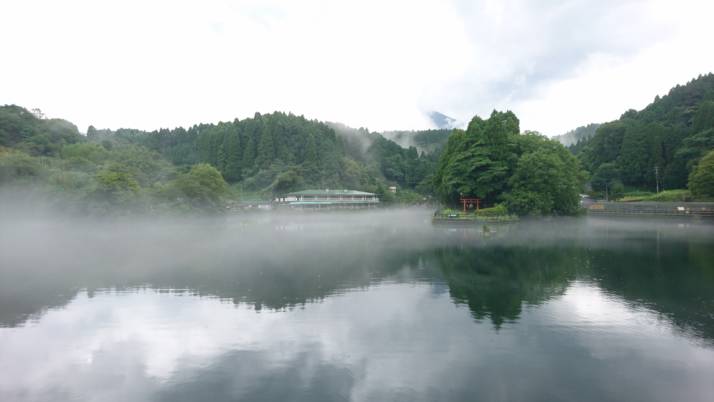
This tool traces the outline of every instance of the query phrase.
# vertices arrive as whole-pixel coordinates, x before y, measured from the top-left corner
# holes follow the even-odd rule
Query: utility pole
[[[654,170],[655,170],[656,186],[656,193],[659,193],[659,176],[658,167],[659,166],[655,165]]]

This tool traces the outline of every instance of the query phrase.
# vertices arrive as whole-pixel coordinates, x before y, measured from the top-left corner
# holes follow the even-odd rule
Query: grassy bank
[[[668,190],[657,193],[647,192],[633,192],[627,193],[616,201],[623,202],[641,202],[645,201],[662,202],[675,202],[679,201],[684,202],[694,202],[698,201],[701,202],[714,201],[714,199],[698,197],[693,196],[689,190],[683,189],[678,189],[674,190]]]

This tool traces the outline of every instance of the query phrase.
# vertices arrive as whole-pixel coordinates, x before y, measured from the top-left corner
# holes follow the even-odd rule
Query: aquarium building
[[[296,192],[292,192],[280,197],[275,200],[277,204],[287,206],[294,208],[307,208],[351,209],[368,208],[377,206],[380,201],[376,194],[372,193],[352,190],[332,190],[328,189],[322,190],[314,190],[310,189]]]

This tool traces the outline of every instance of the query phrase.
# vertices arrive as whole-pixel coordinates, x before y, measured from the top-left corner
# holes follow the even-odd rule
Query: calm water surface
[[[264,215],[224,219],[143,220],[98,222],[54,219],[9,219],[0,228],[0,401],[332,401],[336,400],[371,401],[713,401],[714,389],[714,233],[712,226],[689,223],[560,219],[484,228],[432,226],[425,209],[344,214]]]

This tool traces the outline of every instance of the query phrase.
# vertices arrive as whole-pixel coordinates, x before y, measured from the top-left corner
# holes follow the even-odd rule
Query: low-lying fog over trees
[[[676,200],[707,200],[714,196],[711,164],[701,158],[714,148],[714,75],[708,74],[675,88],[640,111],[628,110],[619,120],[595,126],[567,151],[562,145],[535,132],[522,131],[515,113],[495,111],[485,120],[475,115],[466,129],[385,132],[381,134],[278,112],[240,120],[149,132],[131,129],[107,130],[90,126],[85,137],[72,123],[58,119],[47,119],[38,111],[31,112],[18,106],[0,106],[0,189],[32,189],[36,196],[88,213],[160,212],[169,211],[223,211],[240,199],[270,199],[285,193],[308,188],[345,188],[376,193],[385,205],[394,202],[413,204],[439,201],[455,206],[461,196],[482,198],[484,206],[500,205],[516,215],[572,215],[578,211],[579,194],[587,190],[595,197],[619,198],[628,195],[648,195],[657,189],[676,190]],[[396,193],[387,190],[395,186]]]
[[[424,199],[413,191],[429,194],[430,176],[439,154],[439,146],[429,146],[429,151],[419,153],[415,147],[404,148],[376,133],[334,126],[290,114],[277,113],[261,115],[239,121],[196,125],[187,129],[163,130],[152,132],[125,129],[114,131],[89,128],[86,136],[81,135],[75,126],[65,121],[44,119],[18,106],[0,106],[0,187],[34,188],[46,193],[47,198],[70,200],[78,207],[108,213],[113,209],[143,211],[182,210],[219,210],[231,201],[244,197],[270,199],[274,196],[307,188],[345,188],[376,192],[387,204],[394,199],[410,202]],[[399,186],[400,190],[396,195],[386,191],[389,185]]]

